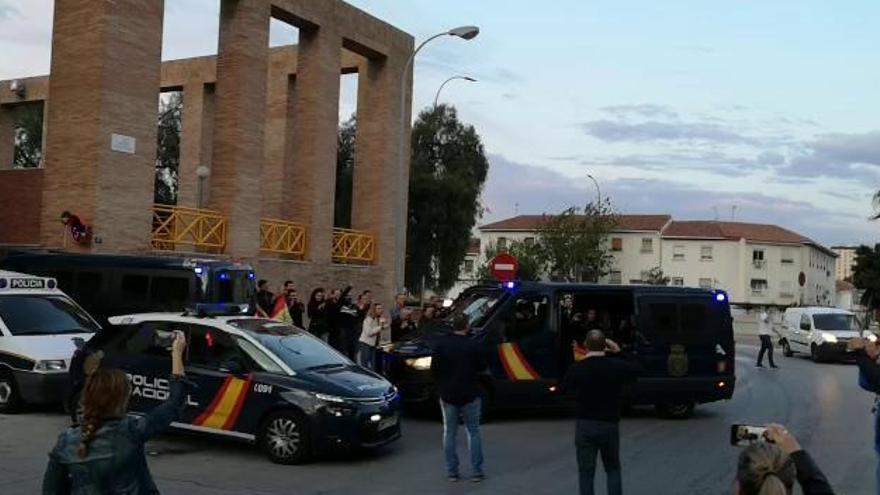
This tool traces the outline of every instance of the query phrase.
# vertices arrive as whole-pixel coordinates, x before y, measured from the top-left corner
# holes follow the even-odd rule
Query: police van
[[[482,402],[488,409],[529,408],[563,404],[569,399],[560,393],[560,384],[569,366],[585,356],[586,352],[580,345],[589,329],[600,329],[640,363],[644,372],[627,393],[627,402],[636,405],[654,405],[666,416],[688,418],[696,404],[731,399],[735,384],[735,350],[729,305],[726,292],[691,288],[647,286],[607,286],[591,284],[526,283],[511,282],[501,285],[472,287],[452,302],[448,318],[424,329],[408,340],[392,344],[384,349],[382,361],[385,373],[399,388],[403,403],[436,407],[436,389],[430,373],[432,338],[449,331],[451,320],[462,313],[469,318],[473,338],[482,342],[490,367],[482,382]]]
[[[175,330],[184,331],[188,343],[184,357],[187,379],[193,383],[189,391],[183,416],[173,427],[254,442],[273,462],[288,464],[304,462],[317,454],[383,446],[401,437],[398,394],[394,386],[382,377],[353,363],[322,341],[303,330],[279,321],[243,316],[210,315],[218,312],[206,312],[137,314],[110,318],[111,326],[99,333],[79,352],[87,356],[100,351],[100,366],[120,369],[128,374],[132,384],[131,413],[145,413],[169,397],[170,354],[161,337]]]
[[[37,277],[20,273],[0,270],[0,413],[14,413],[25,403],[59,403],[63,401],[71,357],[74,352],[76,339],[87,340],[99,329],[98,324],[80,307],[57,287],[56,279]]]

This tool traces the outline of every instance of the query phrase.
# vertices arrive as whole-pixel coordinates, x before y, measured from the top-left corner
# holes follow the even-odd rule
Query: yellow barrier
[[[152,212],[153,216],[152,235],[151,241],[153,249],[160,250],[174,250],[179,246],[191,246],[202,251],[222,253],[226,247],[227,237],[227,219],[217,212],[209,210],[163,205],[154,205]]]
[[[261,250],[284,255],[303,257],[306,251],[306,227],[298,223],[275,219],[262,218],[260,226],[261,246]]]
[[[375,258],[375,239],[373,235],[365,232],[345,229],[334,229],[333,234],[333,240],[332,257],[335,262],[346,263],[372,263]]]

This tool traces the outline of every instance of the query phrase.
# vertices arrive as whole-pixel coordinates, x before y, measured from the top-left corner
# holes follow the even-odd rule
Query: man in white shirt
[[[769,313],[763,308],[757,318],[758,328],[758,332],[761,343],[761,347],[758,356],[757,367],[763,367],[763,358],[766,351],[768,353],[770,366],[772,368],[778,368],[774,362],[772,336],[772,322]]]

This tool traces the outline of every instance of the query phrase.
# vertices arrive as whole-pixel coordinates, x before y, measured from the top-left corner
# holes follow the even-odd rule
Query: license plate
[[[383,431],[389,428],[391,428],[397,425],[399,420],[398,416],[395,415],[384,419],[379,422],[378,427],[378,431]]]

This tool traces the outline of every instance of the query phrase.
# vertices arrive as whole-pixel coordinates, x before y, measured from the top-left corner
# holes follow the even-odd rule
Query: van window
[[[44,295],[8,295],[0,297],[0,319],[14,336],[33,335],[48,335],[78,333],[92,333],[98,330],[96,324],[80,309],[65,297]]]
[[[844,331],[857,330],[855,323],[855,319],[853,315],[841,313],[828,313],[824,314],[814,314],[813,319],[815,324],[815,328],[819,330]]]
[[[512,311],[512,315],[508,315],[505,327],[504,340],[508,342],[517,342],[541,333],[550,329],[549,320],[549,306],[547,296],[538,294],[526,294],[517,296],[514,305],[508,308],[508,312]]]
[[[712,301],[694,300],[675,302],[670,301],[656,302],[650,302],[642,305],[642,335],[648,343],[680,344],[693,346],[716,345],[721,339],[720,331],[726,326],[722,320],[723,312],[714,309]]]
[[[147,299],[149,281],[148,277],[143,275],[125,275],[122,277],[121,290],[122,294],[121,295],[123,300],[138,300],[143,301]]]
[[[809,315],[805,314],[802,314],[800,321],[800,326],[803,330],[804,327],[811,329],[812,327],[812,323]]]
[[[89,309],[93,307],[95,302],[101,298],[102,276],[100,272],[78,272],[76,275],[76,299],[80,304]]]
[[[161,277],[157,276],[152,278],[150,286],[150,298],[151,304],[157,311],[177,311],[185,309],[189,301],[190,279],[182,277]]]

